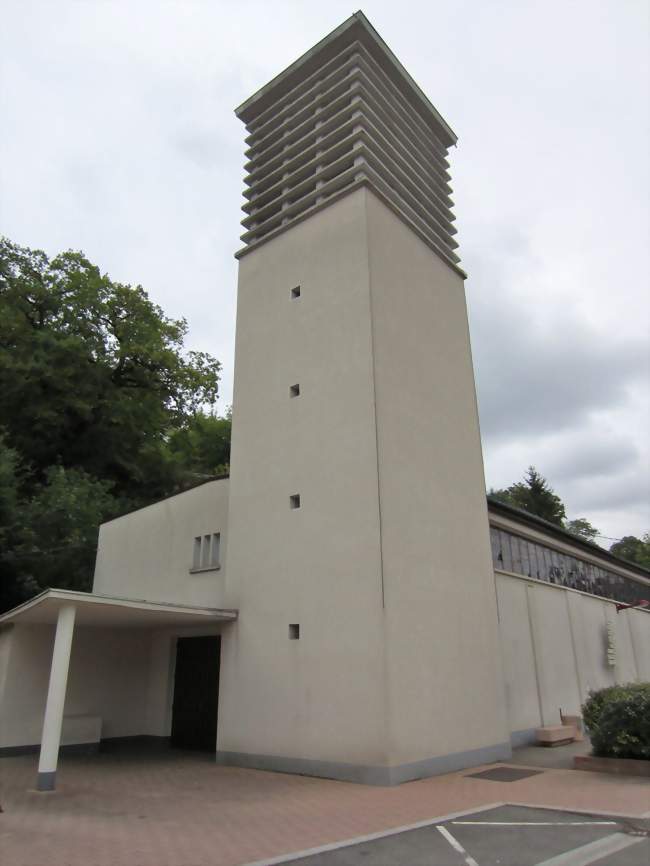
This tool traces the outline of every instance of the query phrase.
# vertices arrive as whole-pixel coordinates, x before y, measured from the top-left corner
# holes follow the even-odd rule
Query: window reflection
[[[580,590],[614,600],[629,603],[637,601],[648,590],[645,585],[564,553],[560,552],[541,544],[527,540],[506,531],[491,527],[490,532],[493,563],[494,568],[542,580],[554,584]]]

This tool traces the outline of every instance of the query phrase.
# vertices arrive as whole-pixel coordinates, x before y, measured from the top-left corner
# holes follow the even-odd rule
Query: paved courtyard
[[[385,866],[415,866],[419,863],[467,866],[532,866],[568,850],[618,835],[629,839],[649,825],[641,816],[650,811],[650,783],[643,779],[550,768],[528,775],[525,765],[491,765],[389,788],[372,787],[321,779],[216,766],[209,756],[175,752],[152,754],[120,752],[89,757],[66,757],[60,763],[58,791],[50,794],[35,793],[36,755],[0,759],[0,853],[7,866],[211,866],[231,866],[266,861],[302,863],[306,866],[340,866],[360,863]],[[566,861],[565,866],[580,863],[647,866],[647,840],[640,835],[638,844],[628,845],[600,859]],[[359,839],[358,845],[350,845],[306,859],[304,852]],[[453,845],[439,826],[456,841],[465,854]],[[372,848],[368,836],[382,836]],[[551,824],[578,822],[559,829]],[[404,830],[419,824],[415,835]],[[526,860],[516,852],[526,850]]]

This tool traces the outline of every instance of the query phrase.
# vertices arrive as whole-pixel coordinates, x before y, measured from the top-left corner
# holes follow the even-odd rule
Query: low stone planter
[[[639,776],[650,778],[650,761],[646,760],[603,757],[599,757],[590,755],[574,757],[574,769]]]

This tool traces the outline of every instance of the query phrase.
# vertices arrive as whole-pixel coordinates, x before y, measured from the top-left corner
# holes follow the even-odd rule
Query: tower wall
[[[226,603],[241,610],[239,621],[223,642],[218,747],[220,760],[374,781],[372,768],[387,764],[383,624],[381,600],[379,518],[365,190],[361,188],[251,252],[241,260],[238,295]],[[289,624],[300,625],[300,640],[289,640]],[[301,508],[290,509],[289,496],[301,495]],[[300,396],[289,397],[289,387],[299,383]],[[301,298],[291,300],[291,290],[299,285]]]
[[[386,682],[390,712],[389,762],[394,768],[394,781],[510,755],[498,636],[495,587],[490,548],[483,467],[463,279],[430,249],[410,228],[369,191],[367,206],[383,572],[385,602]]]
[[[251,252],[240,262],[226,604],[240,609],[240,618],[224,641],[218,749],[220,761],[385,783],[507,756],[509,749],[500,671],[494,584],[490,555],[480,445],[462,280],[369,189],[359,188]],[[289,639],[289,624],[300,625],[300,640]],[[300,509],[290,508],[290,495],[300,494]],[[289,396],[293,384],[300,384],[300,396]]]
[[[248,132],[237,324],[226,603],[241,610],[238,622],[224,642],[218,755],[221,761],[388,783],[509,755],[481,452],[463,285],[458,261],[447,154],[456,136],[361,12],[357,13],[236,109]],[[299,640],[291,640],[290,626],[301,627]],[[291,496],[300,495],[300,508],[290,508]]]

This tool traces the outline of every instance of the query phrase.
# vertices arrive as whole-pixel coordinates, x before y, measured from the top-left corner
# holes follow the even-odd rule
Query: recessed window
[[[289,496],[290,509],[297,509],[301,507],[301,499],[300,494],[294,494]]]
[[[210,561],[211,535],[203,535],[203,539],[201,555],[201,568],[208,568],[210,565]]]
[[[202,539],[200,536],[194,538],[192,569],[199,569],[201,566],[201,557]]]
[[[293,300],[300,298],[301,292],[301,286],[297,286],[291,289],[290,297]]]
[[[211,567],[216,568],[220,567],[220,533],[213,533],[212,538],[210,556],[210,563]]]
[[[298,640],[300,637],[300,624],[289,624],[289,640]]]
[[[220,569],[220,533],[212,533],[194,537],[191,572],[197,572],[207,570]]]
[[[299,384],[295,384],[289,387],[289,394],[291,398],[296,397],[300,395],[300,386]]]

